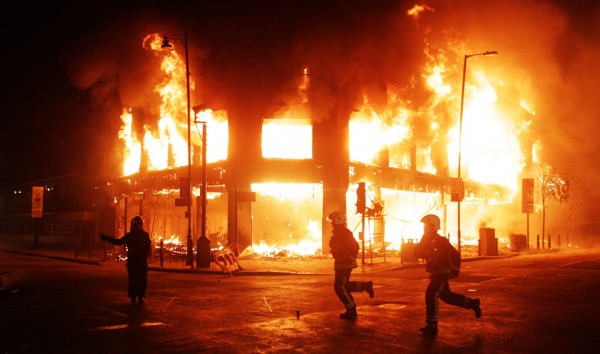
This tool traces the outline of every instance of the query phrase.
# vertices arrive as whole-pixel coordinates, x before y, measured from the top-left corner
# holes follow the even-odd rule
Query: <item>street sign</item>
[[[32,192],[32,218],[42,218],[43,212],[43,197],[44,187],[34,186]]]
[[[453,178],[451,182],[451,201],[454,202],[459,202],[463,200],[464,196],[464,184],[462,179],[458,178]]]
[[[533,213],[534,209],[534,178],[522,178],[522,213]]]

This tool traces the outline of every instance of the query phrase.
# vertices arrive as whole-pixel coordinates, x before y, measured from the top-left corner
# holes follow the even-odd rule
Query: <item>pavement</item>
[[[253,253],[250,247],[240,254],[235,261],[223,267],[214,262],[210,262],[210,267],[198,268],[194,260],[194,266],[187,265],[183,262],[163,262],[162,266],[157,262],[152,262],[149,266],[149,271],[207,274],[227,274],[239,276],[248,275],[316,274],[333,274],[333,258],[329,255],[323,256],[319,255],[300,257],[267,257]],[[118,261],[106,259],[105,253],[97,252],[76,256],[72,249],[63,245],[50,242],[41,242],[34,249],[31,239],[32,235],[0,235],[0,251],[18,253],[67,261],[97,265],[126,264],[123,260]],[[423,261],[401,261],[397,253],[385,256],[377,255],[370,256],[368,252],[364,255],[359,254],[358,262],[359,266],[354,272],[355,274],[417,268],[424,267]],[[490,258],[509,257],[519,254],[509,252],[500,252],[498,256],[479,256],[464,252],[462,261],[466,262]]]

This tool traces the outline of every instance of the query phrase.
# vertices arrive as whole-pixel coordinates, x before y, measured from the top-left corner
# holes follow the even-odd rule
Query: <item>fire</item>
[[[386,107],[378,111],[364,94],[361,107],[351,115],[349,125],[350,161],[371,164],[387,163],[389,167],[405,169],[414,168],[419,172],[457,176],[460,84],[449,80],[452,71],[449,58],[424,53],[428,60],[421,77],[431,96],[418,108],[409,101],[402,99],[398,89],[389,86]],[[139,172],[142,167],[152,170],[161,170],[187,165],[187,138],[188,120],[193,122],[191,138],[194,156],[206,147],[208,163],[227,160],[228,140],[228,112],[206,108],[187,117],[185,64],[176,48],[169,56],[163,56],[161,67],[164,76],[154,90],[161,97],[157,124],[146,124],[141,132],[136,132],[134,111],[126,109],[121,116],[122,126],[119,135],[124,145],[123,175],[127,176]],[[492,204],[506,204],[512,202],[517,193],[524,162],[518,135],[522,123],[509,116],[498,101],[493,78],[487,72],[472,70],[466,85],[462,143],[462,178],[480,183],[503,186],[512,192],[506,199],[483,201]],[[254,183],[251,187],[258,197],[252,206],[254,251],[264,255],[312,255],[322,251],[322,207],[323,193],[322,184]],[[444,216],[444,234],[453,234],[457,228],[455,203],[449,203],[448,191],[432,190],[407,191],[399,189],[377,188],[374,181],[366,181],[368,190],[369,207],[380,205],[384,209],[380,218],[369,217],[365,226],[365,242],[375,250],[398,250],[403,242],[418,239],[422,232],[420,217],[428,212]],[[264,158],[312,159],[312,124],[309,110],[305,109],[307,91],[310,85],[308,68],[303,68],[296,98],[273,117],[263,119],[262,148]],[[463,244],[474,244],[478,235],[477,230],[488,215],[480,208],[482,201],[468,194],[464,201]],[[361,215],[352,213],[356,199],[356,185],[350,185],[346,196],[349,226],[357,238],[361,228]],[[161,37],[150,34],[144,41],[144,48],[159,54]],[[447,156],[446,172],[432,158],[442,148]],[[207,146],[203,147],[199,124],[207,124]],[[422,11],[434,11],[426,6],[412,8],[410,15],[417,18]],[[522,101],[521,106],[534,110]],[[178,241],[177,234],[170,237]]]
[[[321,215],[320,208],[322,197],[322,185],[303,183],[263,183],[261,184],[252,184],[252,190],[257,193],[256,201],[253,206],[253,224],[257,230],[256,235],[257,241],[253,247],[256,252],[267,255],[315,255],[322,247],[321,242],[322,238],[321,231]]]
[[[407,11],[407,14],[412,17],[416,19],[418,19],[421,13],[425,12],[426,11],[434,12],[435,10],[429,6],[427,5],[423,5],[415,4],[411,9]]]
[[[475,75],[477,83],[469,87],[469,103],[465,105],[463,121],[463,129],[462,160],[463,176],[481,183],[502,185],[514,192],[518,191],[519,182],[518,178],[523,168],[523,155],[519,142],[511,124],[511,119],[503,115],[501,108],[497,106],[497,97],[496,92],[482,72]],[[458,154],[458,127],[451,133],[454,138],[449,147],[449,161],[455,161]],[[458,169],[456,164],[454,170]]]
[[[263,157],[268,158],[308,159],[312,158],[312,126],[309,119],[265,119],[263,124],[262,137],[262,143]]]
[[[187,141],[188,127],[188,118],[195,126],[194,131],[191,135],[194,154],[199,153],[202,147],[201,138],[201,132],[196,122],[205,122],[207,126],[207,162],[213,162],[227,159],[228,129],[226,112],[207,109],[197,112],[190,112],[191,117],[186,117],[187,105],[185,63],[178,51],[174,50],[167,55],[162,54],[161,39],[160,35],[154,34],[146,37],[143,44],[144,48],[162,56],[161,69],[164,74],[161,82],[157,84],[154,91],[160,96],[159,118],[156,124],[146,124],[143,128],[143,134],[139,135],[134,129],[134,114],[130,108],[125,109],[121,117],[123,123],[119,135],[124,144],[125,152],[123,175],[127,176],[139,172],[144,161],[146,170],[161,170],[188,165],[188,145]],[[194,81],[190,79],[190,90],[194,90],[195,85]]]
[[[377,155],[381,150],[390,148],[393,145],[403,141],[409,137],[410,131],[407,123],[410,116],[410,112],[402,107],[395,109],[390,109],[380,113],[376,112],[371,106],[366,96],[359,112],[353,113],[350,119],[350,160],[368,163],[372,163],[377,160]],[[391,167],[405,167],[402,162],[394,159],[391,163]]]
[[[141,159],[141,143],[133,132],[132,124],[133,122],[133,117],[130,109],[125,109],[121,117],[123,124],[121,129],[119,132],[119,136],[124,142],[125,154],[123,172],[125,176],[135,173],[139,170]]]

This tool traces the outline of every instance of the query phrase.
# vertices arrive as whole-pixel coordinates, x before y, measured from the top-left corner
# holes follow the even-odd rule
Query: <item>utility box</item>
[[[479,256],[498,256],[498,241],[495,235],[495,228],[479,228]]]
[[[528,248],[527,242],[526,235],[520,234],[511,234],[510,237],[510,244],[511,252],[519,252],[526,251]]]
[[[211,258],[211,243],[209,238],[203,235],[197,241],[197,259],[196,263],[198,268],[209,268],[211,264],[212,259]]]
[[[416,262],[419,260],[418,259],[415,253],[415,249],[417,244],[411,239],[410,239],[405,242],[404,239],[401,246],[401,263],[408,262]]]

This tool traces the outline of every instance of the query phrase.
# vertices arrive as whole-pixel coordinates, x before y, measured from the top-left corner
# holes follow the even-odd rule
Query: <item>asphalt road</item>
[[[11,285],[20,291],[10,294],[4,291],[0,297],[0,353],[365,353],[599,353],[600,349],[597,332],[600,322],[600,250],[550,252],[541,254],[464,262],[460,277],[450,282],[452,290],[482,299],[483,317],[476,320],[472,311],[440,303],[439,335],[432,338],[420,336],[418,329],[424,324],[424,292],[428,280],[423,268],[371,272],[358,269],[353,273],[354,280],[374,280],[376,296],[371,300],[366,293],[356,294],[359,316],[356,321],[340,320],[338,314],[344,311],[332,288],[333,274],[303,275],[260,275],[193,274],[150,271],[147,301],[144,305],[131,305],[126,293],[127,277],[123,263],[84,264],[0,251],[0,269],[14,268]]]

